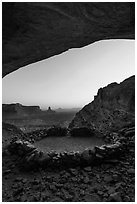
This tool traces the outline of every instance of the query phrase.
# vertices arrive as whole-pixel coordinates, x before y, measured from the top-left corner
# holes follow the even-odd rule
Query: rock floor
[[[2,185],[3,202],[65,202],[105,202],[109,201],[120,202],[135,202],[135,164],[134,147],[119,160],[115,160],[111,163],[102,164],[98,166],[72,169],[62,170],[61,171],[48,169],[28,172],[24,172],[18,164],[16,156],[4,155],[3,158],[3,187]]]

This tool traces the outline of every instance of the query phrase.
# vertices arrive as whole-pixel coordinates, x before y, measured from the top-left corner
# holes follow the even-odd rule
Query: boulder
[[[109,201],[112,202],[122,202],[122,200],[119,192],[114,193],[110,194]]]

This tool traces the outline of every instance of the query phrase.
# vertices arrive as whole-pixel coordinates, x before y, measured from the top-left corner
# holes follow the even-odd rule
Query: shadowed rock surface
[[[69,201],[78,202],[113,202],[134,202],[135,198],[135,157],[134,153],[135,149],[134,143],[135,137],[135,127],[130,128],[126,127],[126,128],[119,130],[118,134],[115,139],[120,141],[124,149],[122,150],[123,154],[117,154],[117,159],[111,159],[106,162],[104,160],[96,166],[90,164],[86,167],[82,167],[63,169],[56,168],[43,170],[42,169],[36,170],[33,168],[31,172],[23,171],[22,165],[25,163],[20,160],[18,154],[12,155],[9,152],[9,155],[3,155],[3,188],[2,186],[3,194],[3,202],[29,202],[33,201],[42,202],[64,202]],[[100,158],[101,154],[103,156],[107,149],[106,157],[110,150],[117,149],[115,145],[110,145],[105,148],[96,148],[96,157]],[[26,151],[34,149],[33,145],[27,142],[23,143],[20,141],[13,143],[21,147]],[[21,150],[14,148],[15,153],[17,152],[21,154]],[[84,161],[87,157],[87,151],[86,154],[82,154]]]
[[[12,139],[12,138],[21,139],[25,139],[25,136],[23,132],[15,126],[4,122],[2,124],[2,147],[3,149],[9,144]]]
[[[23,3],[13,2],[4,2],[3,5],[3,76],[4,76],[24,66],[50,57],[61,53],[71,48],[79,48],[92,43],[96,41],[108,39],[134,39],[135,35],[135,4],[127,2],[110,2],[101,3],[95,2],[76,3],[71,2],[67,3],[59,2],[47,3],[39,2],[41,3],[27,2]]]
[[[132,76],[119,84],[115,83],[112,83],[105,87],[98,90],[97,96],[94,97],[94,101],[93,101],[87,105],[81,110],[77,113],[75,117],[69,126],[70,128],[86,126],[101,132],[106,133],[111,131],[109,130],[115,130],[119,129],[128,124],[133,123],[134,125],[135,115],[135,76]]]

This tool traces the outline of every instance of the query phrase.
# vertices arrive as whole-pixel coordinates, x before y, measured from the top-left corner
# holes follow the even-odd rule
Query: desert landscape
[[[135,139],[134,109],[135,93],[135,77],[133,76],[119,84],[111,84],[98,91],[97,96],[92,103],[86,106],[76,114],[76,115],[68,127],[58,126],[41,128],[41,124],[36,130],[30,131],[21,131],[22,127],[17,124],[17,128],[14,125],[3,122],[3,200],[26,202],[24,201],[59,201],[57,202],[66,201],[115,201],[119,202],[124,201],[134,201],[134,185],[135,161],[134,157]],[[95,118],[88,112],[94,106],[95,113],[97,108],[99,116]],[[19,118],[20,124],[26,120]],[[47,114],[56,114],[50,110]],[[86,123],[82,123],[84,118],[87,119]],[[129,193],[125,198],[125,191]],[[3,115],[6,108],[4,104],[4,108]],[[92,126],[89,128],[89,121]],[[87,118],[87,114],[92,119]],[[32,120],[27,118],[27,122]],[[13,121],[11,117],[9,121]],[[79,116],[83,113],[82,117]],[[106,121],[105,123],[100,121]]]
[[[2,68],[3,78],[2,83],[3,87],[2,100],[2,202],[135,202],[135,78],[134,69],[135,9],[135,3],[131,2],[36,2],[3,2],[3,23],[2,34],[3,51],[3,63]],[[128,39],[122,41],[117,39]]]

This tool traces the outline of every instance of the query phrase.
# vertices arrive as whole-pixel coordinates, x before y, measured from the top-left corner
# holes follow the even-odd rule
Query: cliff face
[[[3,2],[2,5],[2,21],[3,27],[2,25],[3,59],[3,76],[4,76],[24,66],[50,57],[66,51],[71,48],[79,48],[100,40],[111,39],[135,39],[135,2],[61,2],[19,2]]]
[[[132,76],[119,84],[115,83],[110,84],[107,86],[98,90],[97,96],[95,96],[94,100],[77,113],[75,117],[68,127],[71,127],[69,128],[86,126],[101,132],[105,133],[113,129],[114,130],[130,123],[134,122],[135,112],[135,76]]]

